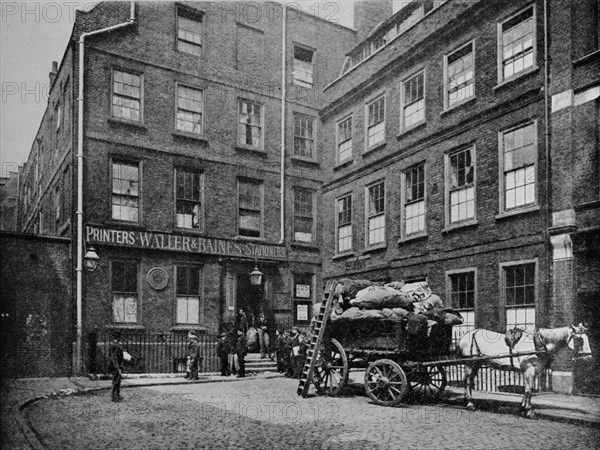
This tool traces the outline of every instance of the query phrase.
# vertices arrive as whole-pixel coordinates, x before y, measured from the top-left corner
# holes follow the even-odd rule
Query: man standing
[[[270,359],[273,360],[271,353],[270,337],[271,329],[271,322],[262,310],[259,314],[257,327],[260,346],[261,359],[265,359],[266,353]]]
[[[200,355],[200,346],[198,341],[198,337],[192,332],[190,331],[188,335],[189,343],[188,341],[187,350],[188,353],[187,358],[187,365],[188,363],[187,372],[185,378],[194,381],[199,379],[198,376],[199,365]]]
[[[220,372],[221,376],[227,376],[231,375],[229,368],[229,353],[230,351],[226,333],[222,333],[219,337],[219,342],[218,340],[216,352],[219,359],[220,365]]]
[[[120,335],[118,332],[114,332],[112,341],[109,346],[109,370],[112,375],[112,387],[111,396],[113,402],[119,402],[123,400],[123,398],[120,394],[120,390],[122,377],[123,361],[123,350],[120,341]]]
[[[237,378],[241,378],[245,377],[245,361],[244,359],[247,353],[247,341],[245,336],[241,329],[237,329],[237,335],[238,335],[236,344],[235,348],[235,352],[237,371]]]

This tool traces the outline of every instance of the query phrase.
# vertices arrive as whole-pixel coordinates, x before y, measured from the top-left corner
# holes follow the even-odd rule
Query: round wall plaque
[[[160,268],[156,267],[149,270],[147,274],[147,279],[148,283],[153,289],[158,290],[164,289],[167,286],[169,278],[168,274],[165,269]]]

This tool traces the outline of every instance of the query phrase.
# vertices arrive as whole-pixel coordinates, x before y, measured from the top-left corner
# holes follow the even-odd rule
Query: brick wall
[[[69,257],[69,240],[45,238],[28,235],[1,233],[0,238],[1,253],[0,288],[2,300],[2,377],[52,377],[69,375],[71,367],[71,346],[73,330],[70,325],[74,323],[72,314],[71,281],[71,265]]]

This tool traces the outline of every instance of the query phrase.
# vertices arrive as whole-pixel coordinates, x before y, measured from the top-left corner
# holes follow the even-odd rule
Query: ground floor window
[[[460,312],[463,319],[463,323],[453,327],[453,338],[456,343],[464,334],[475,329],[475,300],[476,292],[475,287],[476,273],[474,269],[468,270],[447,272],[447,289],[452,308]]]
[[[201,271],[199,267],[176,266],[176,297],[177,309],[176,322],[179,324],[198,324],[200,321],[200,287]]]
[[[535,309],[537,292],[536,285],[536,265],[535,261],[526,261],[528,262],[506,263],[501,265],[502,283],[502,291],[504,299],[505,311],[505,320],[507,329],[518,327],[523,329],[530,330],[535,327]]]
[[[138,270],[136,262],[122,261],[113,261],[111,269],[112,310],[113,323],[136,323],[138,315]]]

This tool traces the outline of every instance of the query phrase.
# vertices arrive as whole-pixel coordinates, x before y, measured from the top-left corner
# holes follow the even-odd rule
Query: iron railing
[[[124,365],[124,373],[156,373],[160,374],[173,373],[185,373],[186,367],[188,338],[186,333],[133,333],[122,332],[119,339],[124,350],[132,356],[132,360]],[[109,333],[98,335],[96,342],[90,341],[90,350],[89,366],[93,372],[102,373],[107,371],[108,363],[108,350],[111,338]],[[207,334],[200,334],[199,339],[201,359],[199,372],[214,372],[218,370],[218,359],[216,353],[216,348],[218,340],[218,336]]]

